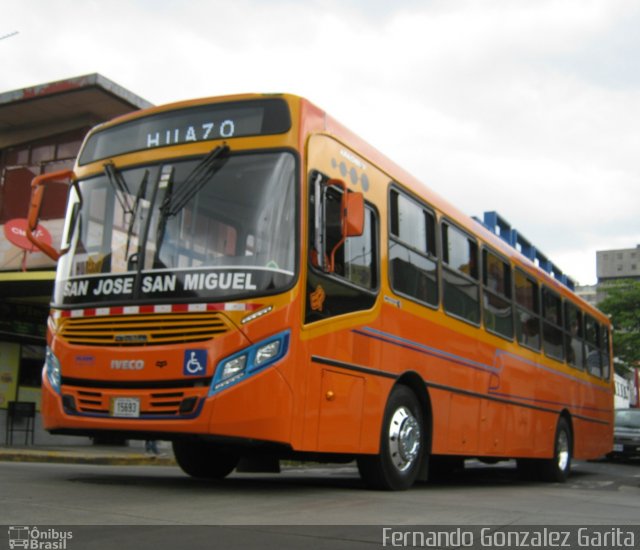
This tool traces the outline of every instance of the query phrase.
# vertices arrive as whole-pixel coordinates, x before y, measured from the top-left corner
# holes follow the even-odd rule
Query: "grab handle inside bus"
[[[44,253],[52,259],[56,261],[69,250],[67,249],[57,250],[38,236],[37,229],[44,196],[45,184],[73,178],[74,174],[73,170],[62,170],[37,176],[32,180],[31,187],[31,197],[28,215],[28,219],[26,235],[29,241]]]

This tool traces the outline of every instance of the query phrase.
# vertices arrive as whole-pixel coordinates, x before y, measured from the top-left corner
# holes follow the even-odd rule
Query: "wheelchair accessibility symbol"
[[[207,350],[195,350],[191,349],[185,351],[183,366],[183,374],[187,376],[202,375],[206,374],[207,360]]]

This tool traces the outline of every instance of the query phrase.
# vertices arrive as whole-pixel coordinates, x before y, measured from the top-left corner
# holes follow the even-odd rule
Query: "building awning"
[[[152,104],[99,74],[92,74],[7,92],[0,94],[0,149],[50,136],[81,127],[88,127],[134,110],[151,107]]]
[[[31,303],[37,303],[48,304],[51,300],[56,271],[52,270],[46,271],[6,272],[0,272],[0,300],[7,301],[28,301]]]
[[[0,339],[12,342],[44,344],[46,332],[46,323],[54,285],[55,271],[0,272]]]

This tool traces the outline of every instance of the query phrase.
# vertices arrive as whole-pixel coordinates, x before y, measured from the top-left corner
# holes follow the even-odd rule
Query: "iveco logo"
[[[114,336],[115,342],[122,343],[146,343],[148,339],[145,334],[119,334]]]
[[[118,370],[142,370],[145,365],[144,360],[111,360],[111,369]]]

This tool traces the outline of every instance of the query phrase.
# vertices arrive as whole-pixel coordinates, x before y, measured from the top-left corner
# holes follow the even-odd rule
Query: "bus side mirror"
[[[327,187],[331,186],[340,188],[342,192],[339,204],[338,220],[339,226],[339,234],[335,243],[329,252],[326,271],[330,273],[335,273],[335,257],[338,250],[344,244],[345,240],[349,237],[362,235],[364,228],[364,197],[362,193],[358,192],[349,192],[344,181],[337,179],[331,179],[326,182]],[[326,231],[328,235],[330,231],[329,216],[325,214]]]
[[[364,203],[364,196],[361,192],[343,193],[343,205],[342,209],[343,221],[343,232],[345,237],[360,236],[363,234],[364,226],[364,216],[365,212]]]
[[[55,261],[68,251],[68,247],[59,251],[54,248],[49,244],[40,239],[36,233],[44,196],[45,186],[48,183],[65,179],[71,179],[74,175],[73,170],[62,170],[37,176],[32,180],[31,187],[31,197],[28,215],[28,219],[26,235],[29,241],[49,257]]]

